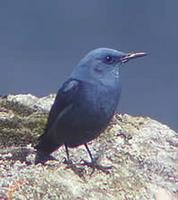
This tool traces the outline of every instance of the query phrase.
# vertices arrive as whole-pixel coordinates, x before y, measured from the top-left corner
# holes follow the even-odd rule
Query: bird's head
[[[106,48],[99,48],[89,52],[79,63],[72,73],[76,79],[77,78],[89,81],[101,81],[104,83],[110,81],[114,81],[114,79],[119,79],[119,69],[121,64],[125,63],[130,60],[136,58],[141,57],[146,55],[147,54],[143,52],[137,53],[131,52],[133,53],[126,53],[112,49]]]

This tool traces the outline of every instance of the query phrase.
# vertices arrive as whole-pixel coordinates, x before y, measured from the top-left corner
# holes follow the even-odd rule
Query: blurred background
[[[169,1],[165,0],[139,0],[135,1],[125,0],[92,0],[88,1],[78,0],[73,1],[65,0],[1,0],[0,7],[0,95],[24,93],[31,93],[38,96],[42,96],[56,92],[63,81],[65,80],[72,69],[85,54],[92,49],[99,47],[108,47],[118,49],[126,52],[133,51],[145,51],[149,53],[147,57],[129,62],[121,69],[122,91],[121,100],[119,106],[119,112],[152,117],[168,125],[173,129],[178,131],[178,125],[177,121],[178,111],[178,93],[177,89],[178,85],[178,22],[178,0],[173,0]]]

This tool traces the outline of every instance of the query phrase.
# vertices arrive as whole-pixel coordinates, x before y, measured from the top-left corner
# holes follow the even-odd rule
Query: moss
[[[30,107],[24,105],[17,102],[11,101],[9,101],[5,98],[3,98],[2,100],[1,98],[0,105],[3,107],[9,110],[13,111],[14,114],[17,115],[27,116],[33,113],[35,111],[31,108],[28,108]]]
[[[45,114],[36,112],[26,117],[24,117],[24,121],[23,124],[25,127],[30,129],[31,130],[33,131],[31,132],[38,132],[38,133],[42,132],[45,127],[47,120],[47,116],[49,115]]]
[[[1,111],[4,110],[2,111],[4,112],[0,112],[0,145],[3,146],[10,146],[14,145],[17,146],[21,146],[29,144],[35,144],[37,140],[37,139],[43,132],[47,119],[48,114],[38,111],[30,109],[26,106],[20,105],[19,103],[9,102],[5,100],[7,99],[1,99],[0,101]]]

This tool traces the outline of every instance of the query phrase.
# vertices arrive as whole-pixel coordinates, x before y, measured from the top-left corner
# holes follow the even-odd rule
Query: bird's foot
[[[73,163],[72,160],[64,158],[64,159],[63,163],[67,165],[67,168],[69,168],[73,170],[75,174],[76,173],[78,176],[83,177],[84,173],[84,168],[79,167],[75,166],[77,165]]]
[[[68,159],[64,157],[64,159],[63,163],[69,165],[74,165],[71,159]]]
[[[111,166],[104,166],[98,163],[97,162],[99,158],[100,157],[95,157],[97,158],[93,158],[91,162],[87,161],[82,159],[83,164],[82,162],[81,165],[85,165],[92,168],[93,169],[92,173],[92,175],[95,170],[96,169],[103,171],[101,172],[109,173],[109,170],[113,167]]]

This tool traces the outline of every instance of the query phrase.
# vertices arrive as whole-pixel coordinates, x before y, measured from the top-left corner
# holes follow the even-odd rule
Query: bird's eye
[[[112,64],[114,61],[113,57],[108,55],[108,56],[105,57],[105,62],[109,64]]]

